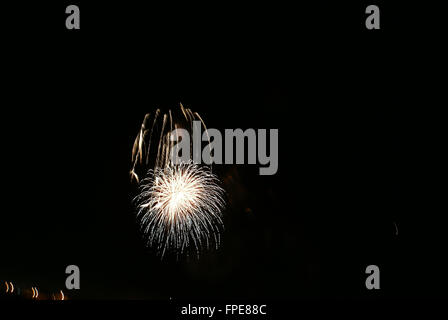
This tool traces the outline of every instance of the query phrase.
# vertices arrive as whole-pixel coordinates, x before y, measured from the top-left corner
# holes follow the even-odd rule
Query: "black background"
[[[443,180],[437,167],[444,145],[435,142],[442,129],[431,107],[444,107],[439,95],[444,87],[442,22],[436,5],[375,2],[381,8],[381,30],[367,31],[364,25],[366,3],[347,4],[330,2],[307,4],[256,3],[243,5],[236,3],[144,5],[136,2],[77,2],[81,10],[81,30],[65,30],[65,3],[5,5],[2,10],[2,194],[0,279],[51,292],[64,289],[66,265],[75,264],[81,268],[81,290],[68,293],[72,299],[194,299],[403,298],[438,298],[446,296],[444,211],[436,202],[443,194],[438,185]],[[180,102],[201,114],[210,128],[278,128],[280,137],[279,170],[275,176],[258,176],[258,166],[222,166],[217,168],[231,203],[225,212],[226,229],[221,249],[203,253],[200,259],[162,260],[143,245],[131,202],[134,190],[129,178],[131,147],[145,113],[158,108],[175,109]],[[381,290],[365,290],[365,268],[374,263],[381,269]]]

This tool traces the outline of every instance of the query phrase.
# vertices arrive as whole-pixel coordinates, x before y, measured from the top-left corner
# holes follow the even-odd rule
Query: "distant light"
[[[37,287],[33,287],[31,288],[33,292],[33,296],[32,297],[33,299],[37,299],[39,295],[39,293]]]

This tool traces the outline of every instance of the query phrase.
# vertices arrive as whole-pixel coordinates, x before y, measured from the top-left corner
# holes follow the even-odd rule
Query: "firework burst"
[[[139,193],[136,197],[137,215],[148,246],[154,247],[163,256],[169,249],[179,253],[185,252],[187,248],[192,247],[198,256],[201,249],[209,248],[213,245],[218,248],[220,241],[220,234],[223,228],[222,213],[225,203],[223,198],[224,190],[220,187],[219,179],[212,172],[211,167],[195,164],[191,161],[186,163],[174,164],[169,160],[168,154],[174,143],[169,138],[170,131],[181,125],[186,128],[191,128],[192,121],[199,119],[206,130],[205,125],[198,113],[194,113],[180,105],[183,117],[181,121],[174,121],[171,111],[162,115],[158,109],[151,118],[150,114],[146,115],[134,144],[132,152],[132,160],[131,179],[139,182]],[[138,166],[145,168],[139,170],[145,172],[145,177],[141,181]],[[157,143],[152,153],[150,151],[151,143]]]
[[[136,199],[138,204],[138,215],[147,238],[148,245],[155,247],[164,254],[166,250],[174,249],[183,251],[192,244],[198,253],[204,247],[209,248],[212,241],[217,248],[220,241],[220,232],[223,226],[221,212],[224,206],[223,189],[219,187],[217,178],[208,167],[203,167],[190,163],[184,163],[174,166],[170,165],[164,168],[158,168],[149,171],[148,176],[140,183],[141,192]]]

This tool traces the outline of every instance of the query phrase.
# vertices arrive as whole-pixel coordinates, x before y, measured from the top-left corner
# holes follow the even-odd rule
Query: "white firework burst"
[[[192,243],[198,255],[202,246],[208,248],[212,242],[218,247],[220,240],[220,233],[223,228],[222,213],[225,203],[223,197],[224,191],[219,185],[219,180],[208,167],[194,164],[190,162],[177,165],[170,164],[161,168],[157,167],[153,170],[149,170],[146,178],[140,182],[140,193],[136,198],[139,218],[142,229],[147,239],[147,244],[157,248],[163,256],[166,250],[173,249],[181,253]]]

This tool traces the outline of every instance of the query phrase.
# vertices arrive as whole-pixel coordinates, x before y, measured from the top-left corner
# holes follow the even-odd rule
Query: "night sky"
[[[81,271],[81,290],[67,293],[73,299],[253,298],[258,299],[420,297],[444,297],[446,241],[443,211],[434,202],[442,193],[432,181],[439,173],[437,152],[442,147],[424,135],[438,137],[440,128],[422,114],[426,106],[439,105],[435,93],[440,91],[441,82],[429,86],[439,53],[432,44],[439,37],[399,23],[412,10],[384,5],[383,29],[372,33],[364,28],[364,5],[304,5],[296,9],[266,5],[245,8],[223,3],[211,6],[202,15],[196,7],[169,7],[92,3],[80,2],[82,25],[80,32],[68,32],[64,26],[64,4],[39,6],[34,4],[25,11],[15,4],[7,12],[20,20],[4,20],[5,42],[2,95],[2,208],[0,218],[0,280],[11,280],[25,287],[38,286],[43,291],[54,292],[65,288],[65,266],[77,264]],[[225,190],[228,204],[224,214],[225,229],[221,248],[202,252],[200,259],[186,257],[161,259],[151,248],[145,248],[132,203],[137,188],[130,182],[131,148],[145,114],[159,108],[165,111],[178,108],[179,103],[200,113],[209,128],[279,128],[279,170],[275,176],[258,176],[259,165],[216,165],[216,170]],[[381,291],[365,290],[365,268],[374,263],[381,269]],[[32,12],[46,11],[40,18]]]

